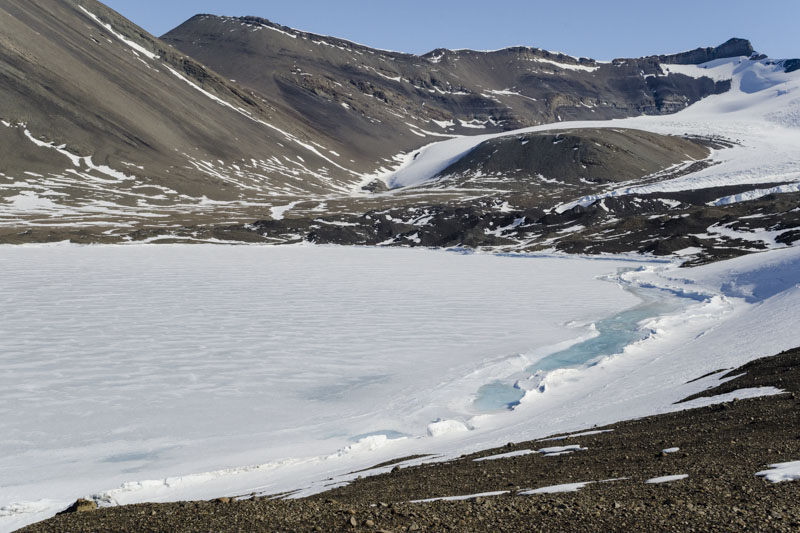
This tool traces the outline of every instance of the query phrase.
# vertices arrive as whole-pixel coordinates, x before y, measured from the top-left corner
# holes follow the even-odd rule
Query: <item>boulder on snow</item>
[[[82,498],[76,500],[73,504],[63,511],[57,514],[64,514],[86,512],[96,511],[98,507],[95,501],[83,499]]]

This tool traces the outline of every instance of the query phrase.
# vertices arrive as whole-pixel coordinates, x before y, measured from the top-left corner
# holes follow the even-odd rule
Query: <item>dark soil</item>
[[[800,460],[800,348],[769,358],[760,359],[729,373],[744,375],[702,394],[710,396],[741,388],[772,385],[788,392],[780,395],[733,402],[619,423],[606,428],[614,431],[556,441],[519,443],[446,462],[394,469],[391,473],[359,479],[351,484],[304,500],[282,500],[263,498],[134,505],[59,516],[21,530],[26,532],[173,531],[422,531],[800,531],[800,482],[772,483],[754,475],[774,463]],[[474,463],[476,457],[523,449],[535,449],[562,444],[579,444],[588,450],[552,457],[534,454]],[[578,492],[534,495],[516,494],[522,489],[593,480]],[[413,499],[507,490],[509,494],[452,502],[410,503]],[[688,473],[687,479],[661,484],[645,484],[647,478]],[[677,453],[662,453],[662,449],[680,447]]]

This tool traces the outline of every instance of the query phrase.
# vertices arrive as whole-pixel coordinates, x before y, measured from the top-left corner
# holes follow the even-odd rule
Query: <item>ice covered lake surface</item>
[[[627,346],[648,337],[651,333],[648,329],[640,327],[642,322],[678,310],[687,303],[683,298],[690,298],[695,295],[677,296],[669,292],[629,287],[625,288],[642,301],[638,305],[597,321],[592,326],[595,336],[575,343],[566,348],[552,352],[529,365],[526,370],[527,374],[563,369],[577,368],[586,365],[590,365],[604,357],[619,353]],[[520,387],[516,378],[524,377],[523,373],[501,380],[497,380],[482,386],[478,391],[473,405],[480,412],[491,412],[501,409],[512,409],[517,406],[527,391]]]
[[[50,516],[78,497],[94,497],[103,504],[200,498],[299,489],[301,496],[353,478],[355,471],[395,457],[428,452],[446,457],[477,449],[674,409],[671,402],[709,386],[708,380],[684,384],[703,373],[800,344],[796,328],[781,328],[782,320],[797,320],[800,254],[790,249],[739,260],[734,274],[715,265],[688,272],[663,263],[617,259],[467,255],[440,251],[322,247],[271,247],[194,245],[84,246],[0,246],[0,531]],[[613,327],[610,347],[590,364],[561,368],[552,354],[583,350],[620,316],[633,336],[622,342]],[[511,378],[524,395],[515,409],[486,414],[475,404],[482,386]],[[725,335],[746,333],[749,345],[731,355]],[[666,295],[645,302],[635,292]],[[539,361],[549,364],[550,372],[533,372]]]

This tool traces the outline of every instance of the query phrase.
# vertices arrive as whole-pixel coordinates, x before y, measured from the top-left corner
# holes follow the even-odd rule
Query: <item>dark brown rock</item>
[[[96,502],[91,500],[82,499],[78,499],[69,507],[60,513],[58,514],[80,513],[96,511],[98,507]]]

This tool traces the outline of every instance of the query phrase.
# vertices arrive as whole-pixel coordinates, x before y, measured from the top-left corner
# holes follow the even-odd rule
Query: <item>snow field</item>
[[[0,422],[4,439],[0,444],[0,529],[8,530],[51,515],[78,497],[91,496],[104,505],[290,491],[298,498],[355,479],[354,472],[396,457],[427,454],[404,465],[447,460],[462,454],[559,433],[591,434],[593,426],[727,400],[782,392],[770,387],[744,390],[676,406],[675,402],[720,383],[719,374],[688,383],[701,375],[800,345],[800,248],[776,250],[688,270],[670,264],[624,260],[541,257],[514,258],[415,250],[317,247],[137,246],[0,246],[0,298],[4,320],[0,325]],[[680,296],[685,304],[640,322],[649,335],[591,364],[542,372],[514,410],[477,414],[471,403],[482,384],[524,372],[537,360],[592,331],[592,323],[635,305],[637,300],[620,286]]]
[[[493,492],[488,492],[457,496],[439,497],[417,500],[412,500],[411,503],[423,503],[439,501],[460,501],[474,499],[481,497],[488,497],[497,496],[510,493],[508,491],[491,491]]]
[[[354,464],[370,467],[377,456],[402,456],[404,446],[431,441],[446,445],[469,433],[473,393],[489,378],[523,369],[530,361],[523,355],[582,336],[592,321],[635,304],[636,299],[612,283],[597,279],[633,262],[561,258],[522,259],[425,251],[323,247],[133,246],[60,246],[0,247],[0,305],[4,318],[0,325],[0,479],[0,524],[40,518],[63,508],[79,496],[95,495],[108,504],[147,500],[212,497],[224,493],[277,492],[309,486],[323,472],[354,471]],[[561,282],[569,277],[571,296],[565,299]]]

